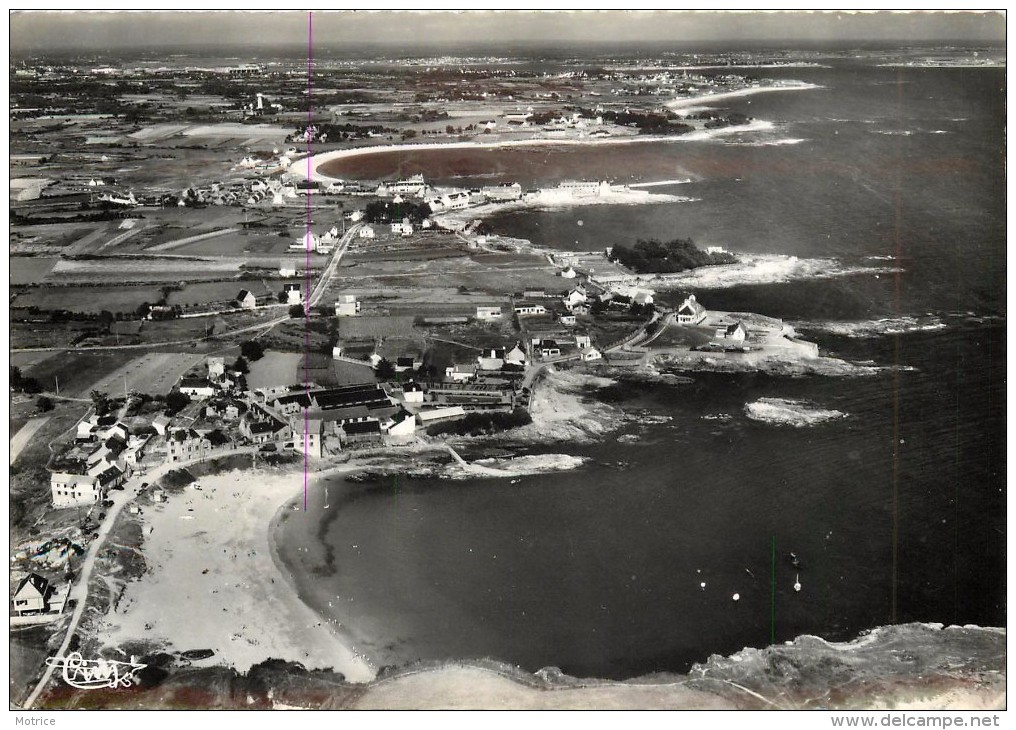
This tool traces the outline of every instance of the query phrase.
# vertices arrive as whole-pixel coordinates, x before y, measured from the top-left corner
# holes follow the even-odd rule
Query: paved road
[[[308,305],[308,309],[316,306],[325,292],[329,280],[334,275],[342,256],[346,251],[354,236],[358,234],[361,224],[356,224],[351,227],[343,236],[332,257],[322,274],[317,284],[309,297]]]
[[[10,464],[13,465],[23,449],[29,444],[34,436],[50,418],[49,416],[30,419],[10,440]]]

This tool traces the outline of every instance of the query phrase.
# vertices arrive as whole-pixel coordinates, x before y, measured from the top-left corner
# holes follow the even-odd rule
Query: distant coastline
[[[603,138],[560,138],[534,137],[481,141],[390,144],[373,146],[339,149],[311,155],[293,162],[289,172],[304,179],[325,183],[339,182],[343,180],[321,169],[330,162],[374,154],[412,150],[463,149],[484,149],[539,146],[610,145],[666,142],[671,143],[707,140],[730,134],[763,131],[773,128],[773,123],[765,120],[753,120],[747,124],[710,129],[701,129],[681,135],[644,135]],[[775,85],[750,87],[733,91],[674,99],[666,104],[671,110],[682,110],[690,113],[711,102],[770,92],[816,89],[822,86],[803,82]]]

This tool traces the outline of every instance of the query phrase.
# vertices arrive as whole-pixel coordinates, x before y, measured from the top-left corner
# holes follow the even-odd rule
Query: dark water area
[[[510,214],[493,221],[498,230],[562,248],[590,249],[638,237],[691,236],[701,243],[739,250],[865,261],[868,256],[899,254],[900,273],[698,291],[711,308],[756,311],[791,320],[826,353],[887,368],[869,377],[779,377],[762,374],[693,373],[687,385],[625,384],[588,394],[630,414],[659,417],[628,424],[600,443],[518,447],[518,453],[567,453],[590,458],[579,470],[518,479],[396,480],[369,488],[334,483],[327,513],[317,492],[307,513],[288,519],[279,536],[285,546],[324,540],[333,559],[288,557],[294,569],[337,595],[352,597],[364,622],[362,648],[393,661],[490,656],[533,670],[552,664],[578,676],[628,677],[656,670],[680,671],[710,656],[809,633],[840,640],[880,624],[909,621],[1006,625],[1005,364],[1005,207],[1002,164],[1004,71],[985,69],[882,69],[853,64],[830,69],[788,69],[779,73],[825,85],[825,89],[759,95],[729,102],[729,108],[778,123],[771,131],[698,143],[621,146],[583,157],[590,174],[573,174],[574,160],[558,166],[571,177],[591,177],[623,163],[631,175],[645,162],[659,180],[689,175],[697,181],[673,189],[699,201],[640,207],[602,206]],[[798,399],[847,416],[803,429],[751,420],[744,407],[764,397]],[[860,338],[833,335],[815,323],[930,314],[946,325],[936,330]],[[796,144],[756,145],[780,139],[805,139]],[[330,611],[321,599],[307,595],[316,609]],[[791,550],[801,558],[799,570],[786,559]]]

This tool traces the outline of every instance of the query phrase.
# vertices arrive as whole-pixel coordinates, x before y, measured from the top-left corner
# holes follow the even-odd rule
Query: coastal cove
[[[371,485],[329,483],[330,507],[293,515],[278,535],[284,560],[308,586],[307,601],[325,616],[334,597],[345,599],[366,622],[359,638],[377,664],[489,656],[534,670],[553,664],[576,676],[631,677],[648,671],[681,670],[709,656],[809,633],[836,640],[891,621],[919,620],[994,625],[1004,624],[1002,448],[1004,365],[990,355],[1004,343],[1004,244],[996,149],[983,144],[996,127],[998,69],[901,71],[846,63],[836,68],[792,69],[824,88],[728,99],[731,108],[774,122],[772,127],[689,144],[647,143],[519,147],[508,149],[412,149],[344,159],[362,180],[424,172],[439,184],[470,185],[522,179],[525,184],[603,178],[625,183],[683,181],[650,189],[696,198],[694,202],[640,206],[593,206],[509,212],[488,219],[494,230],[550,249],[588,251],[639,238],[686,236],[736,252],[829,258],[855,274],[693,289],[707,307],[786,318],[826,353],[879,369],[866,378],[692,372],[693,384],[641,388],[637,382],[587,394],[627,414],[616,430],[566,452],[591,459],[586,466],[566,473],[501,480],[392,479]],[[801,402],[805,411],[836,411],[844,417],[799,428],[752,419],[745,408],[764,399]],[[472,445],[468,459],[507,449],[515,455],[563,450],[558,446],[501,441]],[[790,550],[802,557],[801,593],[794,593]],[[770,614],[773,540],[777,551],[775,625]],[[962,114],[937,99],[942,90],[967,104]],[[901,112],[892,82],[902,75],[907,101]],[[893,565],[893,521],[900,530],[899,564]],[[688,292],[661,293],[670,307]],[[324,555],[330,549],[332,566],[304,557]],[[906,203],[901,217],[892,203],[898,193]]]
[[[619,11],[599,42],[441,43],[431,23],[466,34],[470,13],[300,12],[208,18],[238,31],[220,44],[83,50],[25,49],[11,59],[10,534],[11,706],[24,711],[80,709],[682,709],[899,710],[1004,707],[1008,605],[1006,72],[1004,46],[809,42],[821,14],[779,15],[796,39],[770,45],[623,41],[617,30],[639,13]],[[366,18],[384,24],[383,43],[335,40]],[[610,14],[563,12],[561,27],[595,29]],[[158,34],[168,18],[136,13],[119,21]],[[92,16],[55,13],[42,24],[92,26]],[[879,14],[832,12],[834,30]],[[304,43],[274,47],[294,20]],[[959,10],[939,25],[962,28]]]
[[[568,447],[567,452],[590,460],[576,470],[507,480],[486,478],[448,479],[394,475],[366,484],[327,478],[312,495],[307,512],[294,511],[277,533],[280,555],[305,591],[300,594],[323,616],[350,623],[354,645],[380,665],[439,659],[497,658],[533,671],[552,664],[575,676],[625,678],[652,671],[682,671],[711,654],[770,644],[807,633],[842,641],[892,618],[892,463],[899,465],[900,526],[907,548],[901,553],[897,597],[899,620],[940,620],[947,623],[997,625],[1004,620],[1004,587],[991,573],[1004,559],[993,536],[1004,526],[996,449],[980,442],[980,428],[997,426],[1001,414],[985,407],[994,397],[979,377],[964,377],[948,362],[920,359],[929,344],[975,357],[974,342],[986,336],[996,344],[1003,329],[969,325],[951,333],[916,333],[906,336],[905,356],[919,371],[859,378],[784,378],[754,374],[693,373],[694,383],[664,387],[625,382],[589,393],[630,417],[596,443]],[[847,414],[841,419],[800,428],[754,421],[744,409],[765,396],[804,401]],[[990,423],[956,422],[950,459],[937,457],[943,432],[922,417],[961,396],[970,415],[992,413]],[[473,444],[463,451],[470,460],[495,453],[527,454],[560,451],[562,447],[500,441]],[[888,339],[843,340],[841,347],[853,357],[887,355]],[[896,381],[902,389],[899,431],[907,444],[893,453],[893,404],[884,394]],[[776,616],[771,626],[772,541],[776,544]],[[941,393],[940,382],[959,378],[961,393]],[[785,557],[793,550],[804,563],[797,572]],[[960,549],[941,554],[961,534]],[[804,589],[794,593],[795,571]],[[999,384],[1002,373],[984,373]],[[981,601],[956,600],[966,593]],[[722,548],[709,538],[722,534]]]

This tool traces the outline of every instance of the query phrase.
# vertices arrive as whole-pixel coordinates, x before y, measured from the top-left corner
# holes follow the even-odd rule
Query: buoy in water
[[[794,588],[795,592],[800,592],[802,587],[802,586],[799,580],[799,574],[795,577],[795,581]]]
[[[739,593],[734,593],[732,596],[732,600],[736,602],[739,601],[740,597]]]
[[[705,582],[701,582],[700,584],[700,588],[701,590],[705,590],[706,586],[706,584]]]

